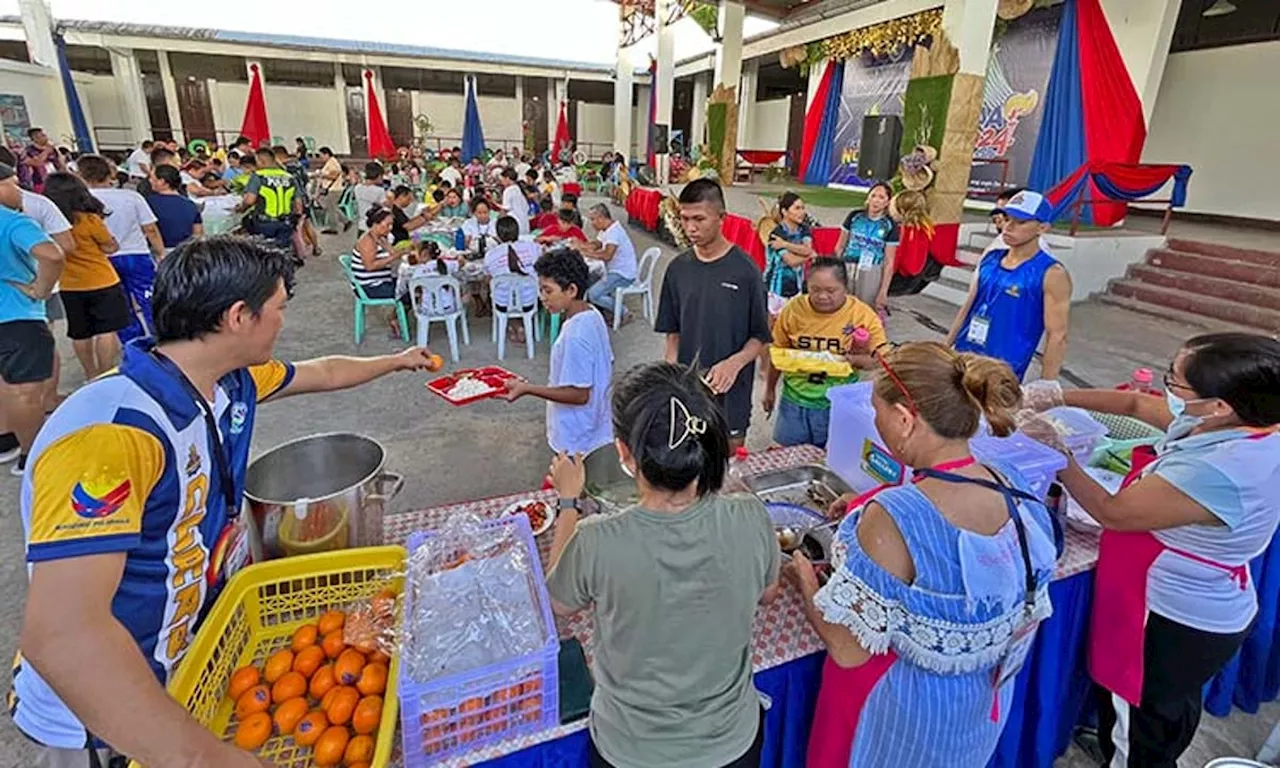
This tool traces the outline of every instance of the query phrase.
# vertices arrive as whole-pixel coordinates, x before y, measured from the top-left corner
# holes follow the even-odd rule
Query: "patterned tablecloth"
[[[799,593],[784,581],[784,588],[773,604],[758,607],[753,624],[753,667],[757,673],[824,649],[822,642],[805,618]],[[536,498],[554,504],[556,497],[552,490],[495,497],[388,515],[384,521],[385,544],[401,544],[415,531],[436,528],[455,513],[469,513],[484,517],[496,517],[513,502]],[[439,764],[451,768],[471,765],[506,755],[587,728],[587,719],[506,740]],[[794,446],[751,454],[746,460],[746,473],[752,474],[824,462],[825,453],[814,446]],[[1066,578],[1092,568],[1097,558],[1097,535],[1067,528],[1066,547],[1055,574],[1054,579]],[[571,635],[580,639],[589,661],[593,653],[594,620],[590,610],[584,610],[564,619],[557,619],[562,638]],[[539,550],[545,566],[552,537],[548,534],[538,538]],[[399,765],[398,750],[392,765]]]

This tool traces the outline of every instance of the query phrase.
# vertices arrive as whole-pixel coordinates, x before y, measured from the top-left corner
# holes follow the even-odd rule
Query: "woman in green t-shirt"
[[[729,454],[728,431],[723,417],[694,370],[663,362],[637,367],[616,384],[612,402],[615,442],[623,469],[636,480],[640,503],[616,514],[594,516],[580,522],[575,501],[586,484],[581,457],[557,456],[551,467],[551,478],[562,499],[552,545],[548,588],[557,612],[568,613],[593,605],[596,624],[593,672],[596,687],[591,704],[591,766],[693,768],[758,766],[763,742],[763,712],[752,679],[752,622],[756,606],[776,593],[780,552],[765,506],[752,495],[721,495]]]

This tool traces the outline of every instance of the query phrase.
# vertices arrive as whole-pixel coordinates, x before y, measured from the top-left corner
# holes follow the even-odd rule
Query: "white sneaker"
[[[13,449],[6,451],[0,453],[0,464],[5,464],[13,461],[19,457],[21,452],[20,447],[14,447]]]
[[[14,463],[10,469],[10,475],[17,477],[23,477],[25,472],[25,467],[18,463]]]

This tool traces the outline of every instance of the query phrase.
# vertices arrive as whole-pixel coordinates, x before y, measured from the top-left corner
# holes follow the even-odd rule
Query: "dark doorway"
[[[170,122],[162,79],[157,75],[144,75],[143,80],[145,101],[151,130],[150,136],[155,139],[168,141],[174,139],[172,127]]]
[[[365,103],[363,91],[360,87],[351,87],[347,89],[346,106],[351,157],[364,158],[368,156],[367,128],[365,114]]]
[[[548,109],[552,106],[545,103],[548,89],[546,78],[534,77],[524,77],[523,85],[522,123],[525,148],[532,147],[533,151],[539,154],[548,149],[549,145],[548,124]]]
[[[396,147],[407,147],[412,144],[413,132],[412,98],[410,93],[397,89],[386,91],[387,114],[386,118],[389,133]]]
[[[693,95],[693,82],[691,78],[674,81],[674,97],[671,127],[673,131],[681,131],[681,140],[683,152],[687,154],[690,148],[700,142],[698,137],[691,136]]]
[[[578,130],[577,132],[578,118],[578,104],[577,100],[567,99],[566,114],[567,125],[571,143],[577,148]]]
[[[788,156],[787,164],[789,172],[794,176],[798,172],[799,160],[802,148],[807,95],[805,93],[793,94],[790,98],[790,107],[787,144]]]
[[[183,130],[183,140],[185,144],[197,138],[209,141],[217,140],[213,115],[206,81],[202,79],[188,78],[176,82],[178,104]]]

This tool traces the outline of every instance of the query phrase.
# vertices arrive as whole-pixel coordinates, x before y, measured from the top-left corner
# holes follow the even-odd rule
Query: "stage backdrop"
[[[1043,109],[1042,103],[1056,47],[1061,5],[1045,9],[1037,9],[1012,22],[1005,33],[996,40],[987,75],[975,155],[990,159],[1008,159],[1006,186],[1020,186],[1026,183]],[[830,183],[861,184],[856,174],[863,118],[867,115],[903,114],[903,99],[907,88],[912,51],[908,49],[895,59],[873,63],[854,57],[846,62]],[[999,164],[976,166],[969,182],[973,193],[992,192],[1000,182],[1002,169]],[[904,145],[912,138],[904,135]]]

